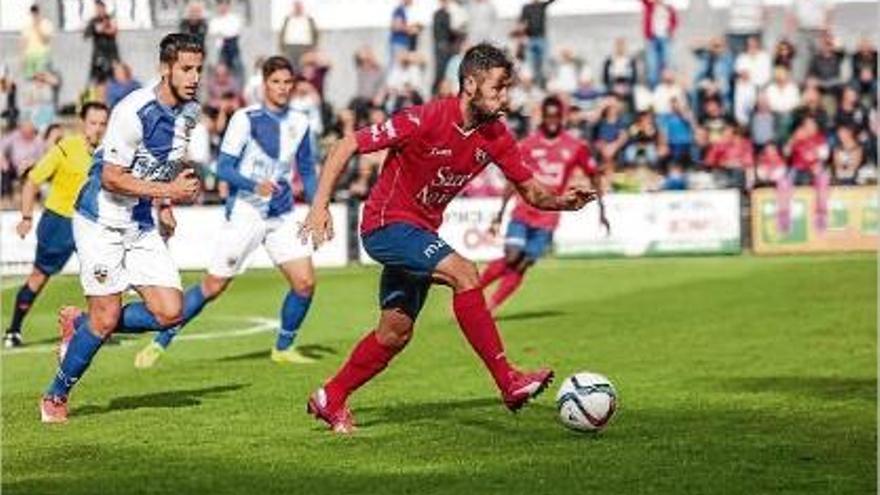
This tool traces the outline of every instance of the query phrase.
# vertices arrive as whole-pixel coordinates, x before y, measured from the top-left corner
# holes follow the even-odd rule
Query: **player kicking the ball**
[[[191,131],[197,122],[199,105],[195,100],[203,62],[203,47],[195,37],[172,33],[163,38],[159,47],[161,80],[158,85],[135,91],[118,103],[111,114],[106,134],[95,156],[87,181],[78,197],[73,218],[73,234],[81,266],[80,279],[87,299],[88,314],[75,307],[63,307],[58,317],[62,340],[59,349],[59,366],[55,377],[41,401],[41,419],[47,423],[66,422],[68,413],[67,403],[70,390],[81,378],[104,341],[114,332],[133,333],[167,328],[177,324],[198,306],[189,292],[184,299],[178,270],[153,222],[152,207],[158,203],[160,228],[172,233],[175,225],[170,203],[193,201],[201,189],[192,169],[185,166],[184,159]],[[129,286],[138,291],[143,300],[122,306],[122,294]]]
[[[520,146],[524,161],[535,177],[558,194],[563,193],[568,186],[576,170],[580,169],[590,180],[593,188],[598,194],[599,218],[606,231],[610,230],[601,195],[601,181],[600,174],[586,144],[563,130],[564,104],[555,95],[543,99],[541,110],[541,123],[539,129],[521,142]],[[490,263],[482,275],[480,284],[484,289],[494,282],[500,280],[488,303],[489,311],[493,312],[516,291],[522,282],[526,271],[545,253],[551,244],[553,233],[559,224],[560,214],[556,211],[543,211],[530,205],[527,200],[519,198],[514,209],[505,237],[505,256]],[[500,211],[493,220],[491,231],[496,234],[501,223],[506,205],[514,191],[509,187],[505,193]]]
[[[211,301],[224,292],[234,277],[244,272],[246,259],[260,244],[264,245],[270,256],[290,284],[290,289],[285,295],[281,310],[281,326],[271,357],[273,361],[284,363],[308,363],[314,361],[293,348],[295,335],[309,308],[315,283],[311,246],[296,241],[297,227],[293,218],[293,194],[291,189],[292,161],[296,161],[307,199],[311,202],[316,186],[315,164],[317,159],[316,136],[309,130],[309,117],[290,108],[294,84],[293,68],[286,58],[274,55],[263,64],[264,103],[241,109],[234,114],[224,137],[218,161],[218,178],[231,185],[226,207],[226,220],[219,235],[212,261],[202,282],[187,292],[199,292],[198,301]],[[148,368],[154,365],[180,329],[188,320],[184,320],[180,326],[160,332],[153,341],[136,356],[135,365],[139,368]]]
[[[522,162],[516,143],[499,117],[506,108],[512,79],[512,63],[500,49],[486,43],[468,49],[460,66],[460,95],[403,110],[384,123],[365,128],[345,137],[330,154],[321,175],[313,206],[300,232],[304,242],[310,239],[316,247],[334,236],[327,203],[348,159],[358,152],[367,153],[385,148],[390,149],[381,173],[365,205],[361,233],[363,244],[369,255],[384,266],[380,283],[380,318],[377,327],[362,338],[340,370],[309,398],[307,410],[340,434],[354,431],[354,419],[345,402],[351,393],[382,371],[412,337],[414,323],[425,301],[432,282],[452,287],[454,312],[465,337],[490,371],[507,407],[514,412],[542,391],[554,377],[550,368],[528,373],[515,369],[506,358],[497,327],[485,304],[475,264],[455,252],[437,233],[446,206],[470,180],[489,164],[496,164],[530,204],[546,210],[579,209],[596,196],[585,188],[573,188],[559,196],[535,179]]]

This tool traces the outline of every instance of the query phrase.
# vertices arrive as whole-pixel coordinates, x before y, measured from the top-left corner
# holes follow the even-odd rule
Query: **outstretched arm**
[[[516,184],[516,189],[527,203],[539,209],[546,210],[578,210],[597,197],[597,193],[585,187],[581,186],[572,187],[568,189],[560,195],[554,194],[552,190],[542,184],[534,178],[529,179]]]

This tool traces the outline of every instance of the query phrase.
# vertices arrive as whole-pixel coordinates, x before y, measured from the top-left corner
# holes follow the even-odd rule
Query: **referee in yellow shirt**
[[[92,164],[92,154],[100,142],[106,129],[109,113],[108,107],[101,103],[91,102],[85,104],[81,110],[82,132],[65,138],[52,147],[29,172],[22,190],[21,219],[15,229],[22,239],[32,230],[32,216],[40,184],[48,180],[52,182],[44,206],[44,210],[37,227],[37,247],[34,265],[31,274],[17,293],[12,320],[4,338],[4,346],[8,348],[22,346],[21,329],[22,322],[37,296],[52,275],[60,271],[69,259],[75,249],[71,220],[75,202]]]

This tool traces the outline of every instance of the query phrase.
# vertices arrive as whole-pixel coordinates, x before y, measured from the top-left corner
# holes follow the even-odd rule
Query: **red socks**
[[[348,359],[339,371],[325,385],[325,390],[328,396],[328,401],[335,407],[342,404],[351,393],[382,371],[392,359],[403,348],[394,348],[383,345],[377,340],[375,331],[371,331],[356,345]]]
[[[497,308],[504,302],[518,289],[522,282],[525,274],[512,270],[510,270],[505,273],[500,282],[498,287],[491,297],[491,303],[493,308]]]
[[[491,373],[496,383],[502,390],[506,389],[512,369],[506,358],[497,327],[488,309],[481,289],[475,288],[454,294],[453,301],[453,308],[461,329],[471,346],[479,355]]]
[[[502,258],[491,262],[486,268],[481,277],[480,282],[480,286],[485,289],[485,288],[503,275],[507,269],[506,259]]]

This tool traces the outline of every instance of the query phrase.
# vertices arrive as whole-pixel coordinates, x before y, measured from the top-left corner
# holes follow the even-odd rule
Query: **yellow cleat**
[[[285,350],[280,350],[273,348],[270,356],[272,361],[277,363],[304,364],[316,363],[316,360],[303,354],[297,349],[295,347],[291,347]]]
[[[137,369],[147,369],[153,367],[160,358],[164,354],[165,350],[162,346],[154,342],[150,342],[147,346],[137,353],[134,364]]]

